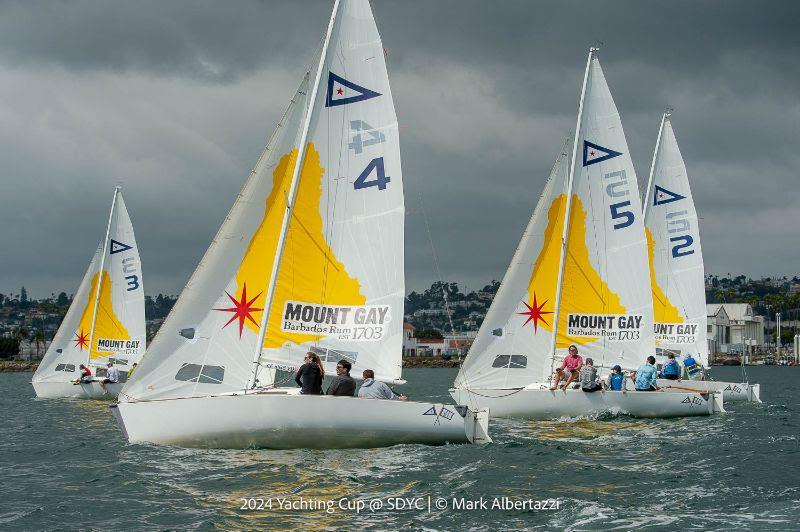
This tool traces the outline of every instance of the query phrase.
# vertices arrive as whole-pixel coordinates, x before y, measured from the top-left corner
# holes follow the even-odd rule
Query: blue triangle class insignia
[[[437,413],[434,405],[432,407],[423,413],[422,415],[437,415]]]
[[[341,77],[329,71],[326,100],[325,107],[331,107],[345,105],[373,98],[382,94],[356,84]],[[344,96],[344,91],[342,87],[355,91],[357,94],[349,96]],[[339,87],[335,92],[334,88],[338,83]]]
[[[668,203],[685,199],[685,196],[675,193],[657,185],[655,187],[653,201],[653,206],[662,205]]]
[[[113,239],[110,239],[110,254],[113,254],[126,251],[132,249],[132,246],[119,242]]]
[[[583,149],[583,165],[584,167],[604,161],[622,155],[622,153],[593,143],[586,140],[584,140]]]

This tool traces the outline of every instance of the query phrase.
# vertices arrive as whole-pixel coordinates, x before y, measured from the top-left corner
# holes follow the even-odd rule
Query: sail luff
[[[308,107],[298,148],[299,152],[295,164],[280,233],[269,281],[252,364],[251,372],[245,389],[249,389],[255,386],[257,371],[259,365],[275,292],[280,265],[286,242],[286,236],[296,196],[302,166],[305,159],[308,136],[314,108],[332,32],[339,9],[340,0],[336,0],[334,6],[326,33],[318,64],[314,82],[308,102]]]
[[[589,52],[583,81],[572,151],[572,158],[568,180],[564,224],[562,236],[558,275],[557,274],[556,295],[554,310],[555,316],[552,334],[551,344],[549,349],[551,360],[549,371],[544,377],[549,379],[554,370],[556,347],[562,292],[563,274],[566,256],[567,243],[571,222],[571,204],[578,153],[578,149],[585,97],[592,60],[597,49],[592,47]]]
[[[650,169],[647,188],[646,189],[646,193],[644,197],[644,203],[643,218],[646,219],[649,205],[649,198],[652,192],[652,189],[655,170],[663,134],[665,122],[669,118],[669,113],[665,112],[663,115],[658,134]]]
[[[108,221],[98,273],[98,277],[96,285],[92,316],[92,323],[90,331],[89,342],[86,364],[88,368],[91,359],[91,355],[93,347],[94,337],[97,319],[97,312],[99,304],[102,286],[103,277],[103,273],[105,265],[105,258],[108,251],[108,247],[112,221],[116,205],[116,202],[120,189],[119,185],[115,189]]]

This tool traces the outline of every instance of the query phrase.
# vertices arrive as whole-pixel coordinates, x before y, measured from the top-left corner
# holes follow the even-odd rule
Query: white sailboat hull
[[[488,410],[468,410],[462,418],[455,406],[421,402],[300,395],[290,391],[242,395],[226,395],[205,397],[117,403],[111,409],[129,443],[145,442],[186,447],[225,448],[261,448],[280,449],[303,448],[373,448],[408,443],[439,445],[450,443],[489,443],[488,428]]]
[[[687,389],[693,390],[704,393],[713,392],[718,393],[722,393],[724,401],[745,401],[761,403],[760,396],[760,384],[740,383],[720,381],[705,381],[683,380],[678,381],[662,379],[658,379],[658,386],[664,388],[674,388],[674,391],[687,391]]]
[[[456,402],[478,408],[489,408],[494,417],[517,418],[536,420],[548,420],[573,417],[592,416],[609,413],[614,415],[621,414],[645,418],[660,418],[709,415],[724,411],[721,394],[705,394],[686,392],[680,393],[674,392],[602,391],[587,393],[577,389],[551,391],[547,386],[510,389],[472,389],[456,388],[449,391]]]
[[[31,384],[33,385],[37,398],[73,398],[86,399],[115,400],[124,385],[123,383],[107,384],[108,393],[106,394],[98,382],[75,384],[71,382],[43,381],[33,381]]]

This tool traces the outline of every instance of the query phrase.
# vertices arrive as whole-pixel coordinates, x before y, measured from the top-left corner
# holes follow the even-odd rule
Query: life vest
[[[623,389],[624,375],[621,373],[612,373],[610,376],[610,390],[616,390],[620,391]]]
[[[662,367],[662,374],[665,376],[680,376],[680,368],[677,362],[673,360],[668,361],[670,362],[665,363]]]

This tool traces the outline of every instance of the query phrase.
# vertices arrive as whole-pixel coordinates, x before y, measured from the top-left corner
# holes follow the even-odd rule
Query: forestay
[[[352,361],[355,375],[363,368],[373,368],[380,379],[400,379],[404,282],[403,267],[403,199],[397,126],[381,43],[367,0],[341,1],[334,10],[327,49],[313,76],[307,75],[233,207],[150,348],[141,369],[123,391],[122,400],[187,397],[243,390],[248,385],[256,353],[256,385],[271,385],[275,368],[295,370],[308,350],[318,352],[330,372],[341,357]],[[265,313],[273,264],[278,264],[270,313]],[[260,328],[265,321],[263,348],[257,345]],[[299,149],[306,122],[308,130],[304,151]],[[290,214],[282,236],[283,219],[288,207]],[[283,235],[283,252],[275,258]]]
[[[698,218],[693,200],[685,165],[672,128],[669,114],[664,114],[653,159],[645,201],[645,219],[649,249],[656,344],[658,355],[666,355],[669,351],[679,356],[694,355],[704,366],[708,365],[707,326],[703,259],[700,239]]]

